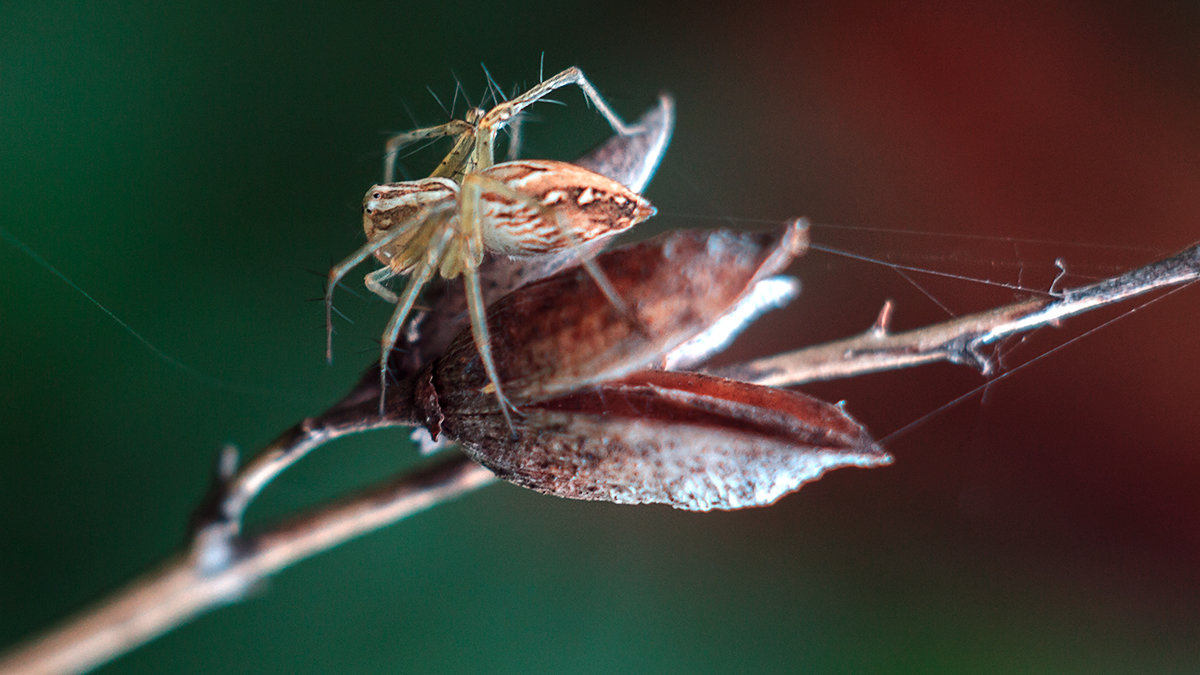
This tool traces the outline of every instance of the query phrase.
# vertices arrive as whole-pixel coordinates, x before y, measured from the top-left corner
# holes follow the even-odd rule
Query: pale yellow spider
[[[390,179],[396,150],[404,144],[439,136],[456,136],[454,146],[429,179],[373,185],[364,200],[364,229],[369,242],[330,270],[326,289],[327,357],[331,358],[332,292],[346,272],[373,255],[386,266],[365,276],[366,288],[397,306],[382,338],[380,362],[381,414],[385,403],[388,357],[421,291],[436,273],[450,280],[462,274],[474,341],[506,420],[512,406],[503,393],[491,352],[483,300],[477,273],[485,251],[512,256],[531,256],[562,250],[623,231],[653,215],[655,209],[640,195],[611,179],[568,163],[545,160],[526,160],[493,164],[493,145],[499,130],[513,121],[522,110],[554,90],[570,84],[578,84],[619,134],[630,133],[577,68],[571,68],[545,81],[520,96],[486,111],[474,109],[464,119],[394,137],[389,142],[385,176]],[[633,318],[591,259],[582,262],[613,302]],[[412,275],[401,297],[382,285],[385,280],[396,275]]]

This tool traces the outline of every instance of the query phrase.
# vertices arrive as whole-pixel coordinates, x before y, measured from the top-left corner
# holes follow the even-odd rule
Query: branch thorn
[[[894,304],[892,300],[888,298],[883,305],[874,323],[869,331],[872,336],[877,337],[884,337],[888,334],[891,320],[894,310]]]

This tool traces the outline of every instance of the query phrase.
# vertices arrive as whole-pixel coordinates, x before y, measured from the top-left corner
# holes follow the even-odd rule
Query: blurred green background
[[[324,365],[320,274],[361,242],[360,195],[379,175],[384,133],[446,120],[426,85],[449,105],[457,76],[476,101],[485,89],[481,60],[502,85],[534,84],[543,51],[547,73],[579,64],[627,120],[668,90],[678,99],[677,134],[649,194],[662,214],[646,227],[766,227],[798,214],[824,223],[983,237],[922,236],[817,227],[818,242],[894,262],[1046,288],[1060,255],[1078,283],[1189,245],[1200,221],[1200,11],[1195,3],[1017,4],[900,9],[887,2],[733,5],[717,10],[663,3],[349,3],[337,9],[300,3],[2,3],[0,17],[0,222],[155,344],[204,376],[169,365],[8,242],[0,244],[0,445],[0,644],[9,645],[118,587],[176,549],[222,442],[253,449],[338,398],[368,365],[388,307],[343,293],[333,367]],[[289,569],[249,602],[211,614],[111,664],[103,672],[359,672],[1200,671],[1200,482],[1197,290],[1187,289],[1043,360],[887,443],[898,462],[885,470],[838,472],[767,509],[706,515],[555,500],[506,485],[492,487]],[[794,267],[806,290],[792,309],[766,317],[726,358],[768,353],[864,330],[885,298],[896,298],[901,328],[947,315],[892,270],[816,253]],[[257,523],[420,463],[403,432],[370,434],[326,448],[275,484],[251,513]],[[840,400],[882,437],[980,384],[975,373],[944,366],[810,388],[823,397]],[[608,134],[577,91],[565,91],[527,127],[527,156],[571,159]],[[913,275],[955,314],[1014,299],[1014,293]],[[1016,366],[1100,322],[1089,317],[1015,345],[1004,361]],[[428,172],[431,153],[405,160],[413,176]]]

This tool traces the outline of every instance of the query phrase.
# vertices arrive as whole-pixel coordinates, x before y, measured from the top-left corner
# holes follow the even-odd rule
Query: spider
[[[384,413],[388,357],[421,291],[436,274],[450,280],[462,275],[474,342],[506,420],[512,428],[509,410],[516,410],[503,393],[492,355],[478,273],[485,251],[512,256],[531,256],[568,249],[624,230],[650,217],[655,211],[648,201],[620,183],[572,164],[547,160],[525,160],[493,164],[494,137],[528,106],[560,87],[577,83],[619,134],[631,134],[577,68],[571,68],[541,83],[525,93],[485,111],[473,109],[461,120],[402,134],[389,139],[384,181],[391,178],[396,150],[407,143],[440,136],[456,136],[453,148],[428,179],[374,185],[365,196],[363,222],[368,242],[330,270],[326,290],[327,358],[332,359],[332,294],[338,283],[351,269],[373,255],[385,266],[366,275],[364,284],[372,292],[397,306],[382,336],[380,363],[380,414]],[[594,262],[587,258],[581,262],[615,306],[637,323]],[[402,296],[392,292],[382,282],[402,274],[410,277]]]

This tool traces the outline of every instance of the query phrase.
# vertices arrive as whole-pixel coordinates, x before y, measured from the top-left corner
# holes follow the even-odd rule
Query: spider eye
[[[372,199],[381,199],[382,197],[382,193],[380,192],[375,192],[373,193],[372,194]]]

